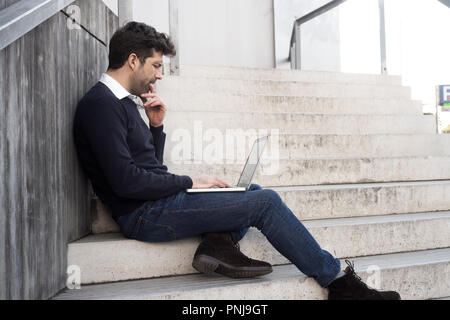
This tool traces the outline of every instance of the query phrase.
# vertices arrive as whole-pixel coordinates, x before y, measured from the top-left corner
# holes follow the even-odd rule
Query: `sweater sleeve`
[[[137,166],[132,158],[128,144],[127,145],[128,116],[125,109],[119,101],[111,103],[110,101],[106,102],[100,99],[96,104],[89,108],[89,112],[83,118],[83,129],[96,159],[109,184],[115,193],[119,196],[125,198],[148,200],[156,200],[171,195],[188,188],[192,187],[192,179],[188,176],[182,176],[169,173],[154,172]],[[164,144],[162,138],[161,134],[158,138],[158,150],[161,161]]]
[[[163,158],[165,142],[166,135],[163,131],[163,125],[162,125],[158,127],[154,127],[150,125],[150,130],[153,136],[154,143],[155,147],[155,152],[157,160],[162,164],[163,164]]]

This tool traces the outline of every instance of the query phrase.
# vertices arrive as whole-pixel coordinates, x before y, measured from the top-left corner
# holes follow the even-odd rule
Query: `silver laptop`
[[[244,192],[249,188],[260,159],[266,145],[269,136],[266,136],[256,139],[248,156],[246,162],[242,171],[237,185],[232,186],[223,188],[215,186],[211,188],[195,189],[187,189],[186,192],[189,193],[219,192]]]

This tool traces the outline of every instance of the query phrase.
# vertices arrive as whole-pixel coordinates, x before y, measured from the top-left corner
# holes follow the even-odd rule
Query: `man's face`
[[[162,79],[161,67],[163,63],[163,57],[162,52],[154,51],[153,57],[146,58],[143,65],[137,58],[138,67],[133,71],[131,78],[131,84],[130,93],[138,96],[149,91],[149,85],[154,83],[158,80]]]

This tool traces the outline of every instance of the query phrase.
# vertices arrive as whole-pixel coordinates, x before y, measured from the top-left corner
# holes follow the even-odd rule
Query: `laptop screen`
[[[245,187],[246,189],[250,186],[252,179],[257,167],[262,154],[266,145],[268,139],[268,135],[263,137],[259,138],[255,141],[253,145],[250,153],[246,161],[246,163],[239,179],[237,186],[240,187]]]

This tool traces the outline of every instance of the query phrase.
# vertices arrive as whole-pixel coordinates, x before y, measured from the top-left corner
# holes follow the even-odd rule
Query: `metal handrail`
[[[330,2],[307,14],[299,18],[295,21],[294,21],[292,34],[291,35],[290,47],[292,47],[293,43],[294,43],[295,31],[296,28],[300,27],[300,25],[315,18],[316,17],[321,15],[338,6],[347,0],[336,0]],[[291,57],[291,53],[289,53],[289,60]]]
[[[51,17],[62,9],[74,2],[76,0],[21,0],[1,10],[0,11],[0,51]]]
[[[440,2],[450,8],[450,0],[437,0]]]
[[[297,69],[301,69],[300,63],[301,59],[300,40],[300,34],[299,27],[306,22],[311,20],[329,11],[347,1],[348,0],[334,0],[311,12],[305,15],[298,19],[294,22],[293,27],[290,44],[289,53],[289,61],[291,61],[291,68]],[[385,29],[384,12],[384,0],[378,0],[380,9],[380,42],[381,64],[381,74],[387,74],[386,59]]]

